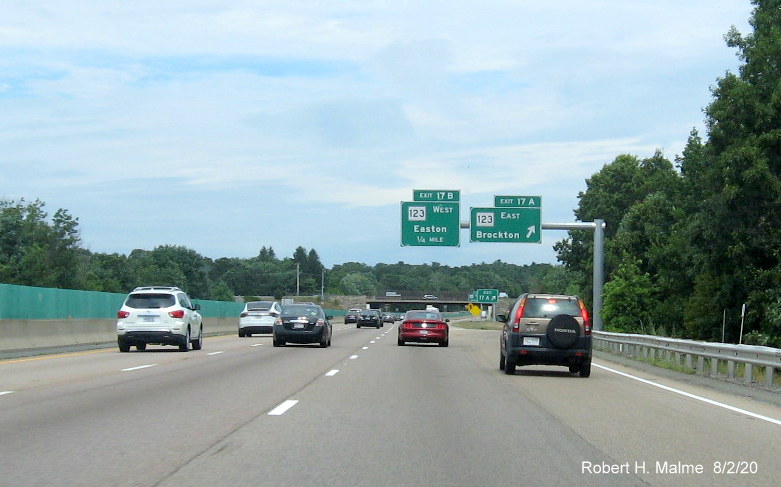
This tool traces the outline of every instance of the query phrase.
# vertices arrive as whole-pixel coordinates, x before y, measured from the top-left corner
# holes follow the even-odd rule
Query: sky
[[[401,202],[412,200],[413,190],[444,189],[461,191],[460,220],[468,221],[471,207],[493,206],[494,195],[541,195],[543,223],[574,223],[579,192],[586,191],[586,180],[622,153],[650,158],[658,148],[671,161],[680,154],[693,127],[705,135],[703,108],[712,100],[710,88],[728,71],[736,72],[740,61],[722,37],[733,25],[746,35],[752,6],[748,0],[495,0],[235,0],[100,0],[1,0],[0,5],[0,200],[43,200],[50,215],[62,207],[79,220],[81,246],[93,252],[126,254],[163,245],[185,246],[209,258],[256,256],[262,247],[272,247],[278,257],[291,257],[297,246],[315,250],[326,267],[349,262],[463,265],[500,260],[514,264],[557,263],[554,244],[567,236],[565,231],[544,230],[541,244],[469,243],[469,230],[461,230],[459,247],[401,247]]]

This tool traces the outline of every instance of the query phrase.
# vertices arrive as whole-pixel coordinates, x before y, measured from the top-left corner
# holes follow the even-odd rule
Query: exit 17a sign
[[[402,246],[459,246],[460,242],[459,237],[460,223],[459,202],[419,201],[412,202],[402,202],[401,206]]]
[[[533,208],[541,208],[542,203],[541,200],[541,196],[502,196],[498,195],[494,197],[494,207],[510,207]]]
[[[498,301],[498,297],[499,293],[498,289],[479,289],[475,292],[478,303],[494,303]]]

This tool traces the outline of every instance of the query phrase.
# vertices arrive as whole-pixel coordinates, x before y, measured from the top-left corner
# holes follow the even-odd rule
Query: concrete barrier
[[[116,319],[75,319],[71,320],[0,320],[0,352],[105,343],[117,341]],[[204,318],[203,322],[206,335],[215,335],[237,333],[238,318]]]

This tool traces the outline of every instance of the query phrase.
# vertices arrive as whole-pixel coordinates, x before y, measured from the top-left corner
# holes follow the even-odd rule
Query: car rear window
[[[256,311],[266,311],[271,310],[272,302],[262,301],[257,302],[253,302],[247,303],[247,310]]]
[[[573,316],[580,316],[580,308],[577,300],[572,298],[551,298],[537,297],[535,298],[527,298],[524,309],[523,317],[528,318],[550,318],[562,314]]]
[[[137,309],[150,309],[165,308],[173,306],[176,304],[175,296],[171,294],[131,294],[126,301],[126,306]]]
[[[315,307],[303,306],[288,306],[282,308],[282,316],[287,317],[315,316],[320,315],[319,308]]]
[[[426,312],[422,311],[418,312],[411,312],[406,313],[406,319],[411,320],[434,320],[441,321],[441,317],[439,313],[431,312]]]

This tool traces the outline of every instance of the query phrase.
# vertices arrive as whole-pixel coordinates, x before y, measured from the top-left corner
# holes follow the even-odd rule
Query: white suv
[[[146,344],[177,345],[181,351],[201,350],[203,342],[203,328],[202,317],[199,311],[200,305],[191,303],[190,298],[181,289],[174,287],[150,286],[152,287],[137,287],[128,295],[117,315],[117,323],[118,345],[120,352],[128,352],[131,346],[135,346],[140,351],[146,350]]]

